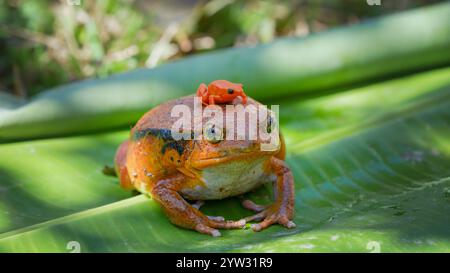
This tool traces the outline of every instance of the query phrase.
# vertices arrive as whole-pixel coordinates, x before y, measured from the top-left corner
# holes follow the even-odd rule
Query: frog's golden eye
[[[207,123],[204,127],[203,134],[206,140],[211,143],[217,143],[223,140],[223,129],[211,123]]]
[[[230,88],[228,89],[227,90],[228,94],[233,94],[234,92],[234,90]]]
[[[267,133],[271,133],[272,131],[272,127],[274,124],[273,120],[270,114],[267,119]]]
[[[265,126],[266,132],[270,134],[275,128],[276,124],[276,120],[272,114],[270,113],[269,113],[266,120],[262,124],[262,126]]]

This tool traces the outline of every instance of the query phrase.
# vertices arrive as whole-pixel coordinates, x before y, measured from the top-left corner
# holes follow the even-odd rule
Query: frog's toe
[[[287,225],[283,225],[288,228],[289,228],[289,229],[297,227],[296,226],[296,225],[293,221],[289,220],[286,224]]]
[[[210,235],[214,237],[220,237],[221,235],[220,231],[216,229],[210,227],[202,224],[198,224],[197,226],[196,224],[195,230],[201,233]]]
[[[245,218],[245,220],[250,221],[263,221],[256,224],[252,224],[251,227],[254,231],[260,231],[274,224],[279,224],[287,228],[291,229],[296,227],[296,225],[290,218],[287,214],[274,209],[269,207],[269,208],[257,214]]]
[[[211,220],[220,222],[224,222],[225,220],[225,218],[221,216],[206,216]]]
[[[287,228],[291,229],[296,227],[296,224],[292,221],[287,218],[288,217],[283,217],[279,219],[273,217],[269,217],[265,219],[260,223],[251,225],[252,230],[256,231],[260,231],[270,226],[270,225],[278,223],[279,224]]]
[[[245,219],[242,219],[238,221],[218,221],[210,220],[210,226],[215,228],[222,229],[236,229],[243,228],[246,224],[246,223]]]
[[[256,214],[249,216],[243,219],[247,222],[258,221],[259,221],[263,220],[265,217],[266,213],[263,211],[261,212],[260,212]]]
[[[251,226],[252,230],[257,232],[262,230],[273,224],[273,222],[269,220],[265,220],[260,223],[256,224],[252,224]]]
[[[265,205],[259,205],[248,199],[246,199],[241,202],[241,203],[243,207],[247,209],[258,213],[263,211],[269,206]]]

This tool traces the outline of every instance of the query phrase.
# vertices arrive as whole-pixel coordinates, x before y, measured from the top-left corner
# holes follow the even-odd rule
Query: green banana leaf
[[[148,197],[126,192],[119,187],[117,178],[102,175],[102,166],[112,164],[115,148],[129,135],[126,131],[0,144],[0,252],[203,252],[390,252],[450,252],[450,67],[369,85],[315,98],[280,101],[280,125],[287,141],[287,161],[295,176],[296,196],[295,230],[274,226],[257,234],[250,229],[223,231],[222,237],[214,238],[176,227],[169,222],[155,201]],[[241,207],[236,197],[208,203],[202,209],[207,215],[220,215],[232,219],[238,219],[251,214]],[[270,203],[270,189],[263,187],[255,192],[249,193],[248,197],[260,203]]]
[[[78,82],[48,90],[31,99],[28,103],[0,113],[0,141],[48,137],[124,128],[132,124],[147,110],[164,101],[195,92],[200,83],[222,78],[244,84],[246,92],[255,99],[271,102],[272,98],[291,96],[295,94],[317,94],[337,88],[428,68],[435,68],[450,64],[450,2],[440,4],[387,16],[360,24],[311,35],[305,38],[287,38],[251,48],[237,48],[212,52],[166,64],[153,69],[142,69],[103,79],[95,79]]]

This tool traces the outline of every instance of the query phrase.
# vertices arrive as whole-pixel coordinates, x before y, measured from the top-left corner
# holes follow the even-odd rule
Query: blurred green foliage
[[[71,81],[91,77],[100,77],[141,67],[152,67],[160,63],[187,55],[220,48],[236,46],[248,46],[269,41],[278,36],[300,36],[327,29],[339,25],[355,23],[362,19],[440,1],[411,0],[401,1],[383,1],[381,6],[369,6],[362,0],[329,1],[313,0],[306,1],[296,0],[274,1],[253,0],[247,1],[238,0],[188,1],[177,0],[163,1],[121,0],[86,1],[80,0],[80,5],[68,5],[77,0],[62,0],[58,1],[44,0],[31,1],[17,0],[0,0],[0,91],[8,91],[22,97],[30,96],[40,91]]]

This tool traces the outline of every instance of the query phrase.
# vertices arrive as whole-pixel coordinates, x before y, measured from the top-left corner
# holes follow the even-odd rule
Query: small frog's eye
[[[214,124],[211,123],[207,123],[204,128],[203,133],[204,136],[207,141],[211,143],[217,143],[223,140],[223,132],[222,128],[219,127]]]
[[[230,88],[228,89],[227,90],[228,94],[233,94],[234,92],[234,90]]]

